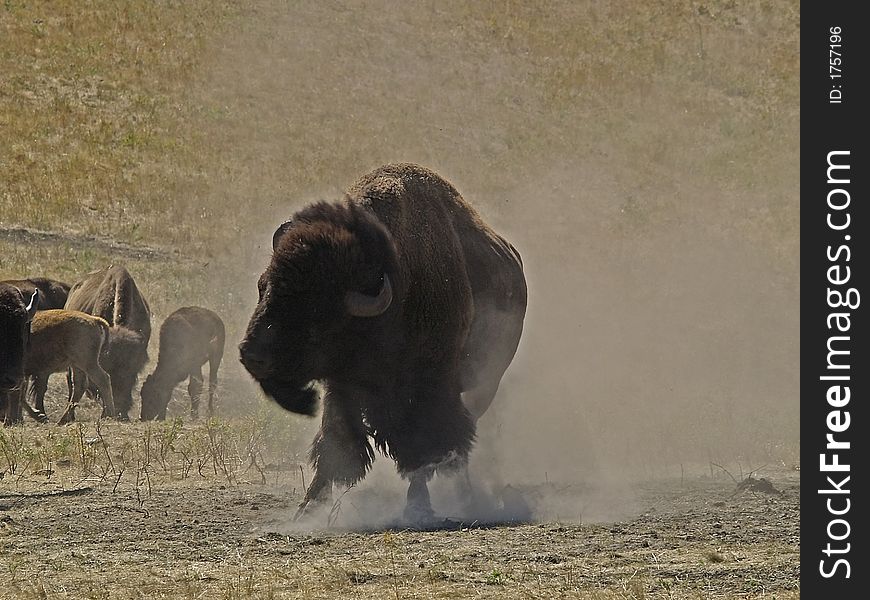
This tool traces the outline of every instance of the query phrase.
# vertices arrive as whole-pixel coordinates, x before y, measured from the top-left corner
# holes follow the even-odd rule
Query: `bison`
[[[179,382],[189,377],[188,390],[191,402],[191,415],[194,419],[198,417],[199,399],[203,386],[202,365],[209,364],[208,415],[213,416],[213,401],[219,367],[222,359],[225,342],[225,329],[222,319],[215,313],[202,307],[191,306],[181,308],[169,315],[160,328],[158,361],[154,371],[145,380],[141,389],[141,420],[164,419],[172,391]]]
[[[17,287],[26,297],[30,297],[34,291],[39,290],[39,299],[37,310],[62,309],[66,302],[70,289],[70,285],[60,281],[42,277],[33,277],[31,278],[16,280],[5,280],[0,282]]]
[[[122,266],[114,265],[91,273],[72,286],[65,308],[84,312],[105,319],[112,328],[108,346],[108,357],[102,361],[111,378],[114,402],[118,417],[123,420],[129,420],[129,411],[132,405],[132,391],[138,376],[148,359],[147,348],[151,333],[151,315],[150,308],[127,269]],[[104,416],[117,416],[104,413]]]
[[[272,260],[258,282],[259,300],[240,347],[240,360],[268,396],[289,411],[312,416],[317,400],[316,381],[323,387],[322,423],[308,455],[316,471],[296,516],[328,498],[334,483],[350,485],[362,479],[373,462],[375,448],[393,459],[401,476],[410,480],[404,517],[414,521],[433,517],[427,483],[437,469],[464,468],[475,437],[476,420],[487,410],[516,351],[522,331],[528,295],[521,259],[515,248],[492,229],[450,183],[432,171],[412,164],[386,165],[362,177],[350,189],[343,203],[317,203],[301,210],[274,232]]]
[[[71,368],[84,373],[98,390],[104,405],[104,413],[114,415],[115,411],[110,377],[100,364],[100,356],[104,345],[108,342],[109,326],[105,320],[79,311],[53,309],[38,312],[32,320],[30,342],[25,352],[24,371],[33,381],[30,392],[37,414],[41,416],[45,414],[44,399],[49,377],[52,373],[63,372]],[[74,421],[74,411],[85,390],[85,378],[75,375],[72,382],[72,389],[67,409],[61,418],[60,423]]]
[[[5,283],[0,283],[0,407],[3,413],[1,421],[5,423],[12,423],[21,421],[21,392],[24,386],[24,355],[30,334],[30,324],[37,310],[40,293],[36,290],[26,296],[18,287]]]

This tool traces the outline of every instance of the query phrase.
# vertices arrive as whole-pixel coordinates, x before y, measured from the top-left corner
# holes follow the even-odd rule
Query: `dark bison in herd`
[[[30,336],[30,324],[37,311],[40,293],[36,290],[27,295],[19,287],[0,281],[0,403],[4,412],[4,420],[13,420],[15,416],[11,414],[17,407],[16,399],[24,383],[24,355]]]
[[[1,283],[16,287],[28,298],[32,296],[35,291],[38,291],[38,300],[36,308],[38,310],[60,309],[64,308],[70,289],[70,285],[66,283],[42,277],[34,277],[34,278],[15,280],[5,280]]]
[[[272,260],[258,281],[259,300],[239,348],[241,362],[267,395],[289,411],[313,416],[322,391],[322,423],[309,453],[315,472],[297,516],[329,498],[334,483],[350,485],[364,478],[377,450],[393,458],[401,475],[410,480],[405,516],[415,520],[432,516],[427,483],[435,472],[464,468],[475,437],[476,421],[489,407],[520,340],[528,298],[522,263],[517,249],[490,228],[452,185],[430,170],[415,165],[399,164],[382,167],[357,180],[342,203],[317,203],[297,212],[274,232]],[[113,266],[93,273],[71,286],[43,279],[0,282],[0,404],[5,404],[6,420],[16,420],[16,401],[38,418],[44,418],[43,398],[49,374],[68,369],[70,401],[63,420],[69,420],[85,387],[103,400],[103,416],[128,419],[135,383],[148,358],[152,311],[127,269]],[[226,335],[219,315],[199,307],[185,307],[169,315],[160,329],[158,364],[141,387],[141,419],[164,419],[173,387],[187,378],[192,415],[196,417],[203,384],[202,365],[209,362],[208,412],[212,415],[214,392]],[[35,410],[23,399],[29,379]],[[38,318],[35,311],[60,308]]]
[[[521,335],[527,299],[522,262],[515,248],[491,229],[450,183],[431,171],[413,164],[385,165],[360,179],[340,204],[317,203],[296,213],[274,233],[272,260],[258,281],[259,301],[240,347],[241,362],[271,398],[288,410],[307,415],[314,414],[317,395],[313,382],[323,384],[323,421],[309,454],[316,471],[297,515],[329,497],[333,483],[352,484],[363,478],[373,461],[375,447],[395,460],[399,473],[410,480],[405,516],[417,520],[432,515],[427,482],[437,469],[463,467],[475,437],[475,421],[486,411],[515,352]]]

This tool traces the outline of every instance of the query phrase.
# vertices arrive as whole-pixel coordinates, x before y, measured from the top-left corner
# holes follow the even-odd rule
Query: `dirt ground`
[[[211,466],[190,477],[138,467],[131,472],[74,479],[63,475],[74,466],[55,466],[55,473],[24,471],[0,479],[0,597],[69,598],[569,598],[799,598],[799,471],[765,469],[754,477],[768,478],[777,492],[741,490],[718,468],[707,475],[624,485],[601,491],[593,481],[575,485],[546,483],[516,490],[543,522],[490,524],[451,518],[422,531],[395,521],[391,527],[379,522],[373,530],[354,517],[354,529],[327,525],[328,514],[302,526],[291,522],[303,483],[297,466],[269,464],[228,481],[214,475]],[[340,512],[351,518],[359,503],[378,503],[377,486],[352,490],[341,498]],[[612,522],[589,522],[610,504],[626,505],[625,517]]]

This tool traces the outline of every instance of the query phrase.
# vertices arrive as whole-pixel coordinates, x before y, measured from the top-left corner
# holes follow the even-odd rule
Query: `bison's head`
[[[314,381],[337,376],[357,363],[360,357],[377,352],[371,343],[374,334],[392,314],[394,291],[391,275],[395,278],[396,268],[395,251],[390,237],[383,225],[362,208],[352,205],[333,205],[321,203],[303,210],[278,229],[273,237],[273,255],[270,264],[258,281],[259,301],[240,347],[241,361],[265,392],[287,410],[310,415],[315,411],[317,394],[312,385]]]
[[[144,334],[122,326],[114,326],[109,329],[108,343],[103,345],[100,361],[104,368],[109,372],[124,371],[137,373],[148,360],[147,347],[148,343]]]
[[[153,420],[165,420],[168,404],[171,398],[172,385],[160,385],[153,373],[145,379],[140,392],[141,398],[141,411],[140,416],[142,421]]]
[[[24,376],[23,365],[23,358],[30,331],[30,323],[37,309],[39,297],[38,290],[34,290],[28,299],[17,287],[6,284],[0,284],[0,393],[9,392],[20,387]]]

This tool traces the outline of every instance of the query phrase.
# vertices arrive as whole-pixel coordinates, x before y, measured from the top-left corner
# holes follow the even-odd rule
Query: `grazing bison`
[[[109,335],[109,324],[103,319],[77,311],[52,309],[38,312],[32,320],[30,341],[25,352],[24,371],[33,381],[30,392],[36,410],[39,415],[45,415],[44,398],[49,377],[53,373],[63,372],[71,368],[84,373],[97,388],[104,404],[104,414],[116,415],[110,377],[100,364],[100,355]],[[72,390],[67,409],[60,420],[61,424],[75,420],[74,411],[85,390],[85,377],[75,376],[72,383]]]
[[[189,377],[188,390],[191,402],[191,415],[194,419],[198,417],[199,399],[203,386],[202,366],[208,361],[209,366],[208,415],[213,416],[213,401],[218,371],[223,355],[225,340],[225,328],[220,316],[205,308],[192,306],[180,308],[168,316],[160,328],[158,361],[155,370],[145,380],[141,389],[141,420],[164,420],[172,391],[179,382]]]
[[[475,421],[487,410],[519,343],[527,301],[527,290],[519,253],[503,238],[493,231],[452,185],[433,172],[415,165],[399,164],[382,167],[358,180],[341,204],[318,203],[299,211],[274,233],[272,262],[258,280],[259,300],[239,349],[241,361],[267,394],[287,410],[308,415],[314,414],[317,394],[311,383],[320,381],[324,389],[322,423],[309,455],[316,472],[296,516],[303,515],[309,505],[328,499],[333,483],[352,484],[364,477],[374,457],[373,446],[394,459],[400,474],[410,480],[405,514],[410,520],[432,517],[427,482],[437,468],[464,466],[475,436]]]
[[[17,287],[28,299],[37,289],[39,292],[39,299],[37,310],[62,309],[65,305],[70,289],[70,285],[59,281],[42,277],[34,277],[30,278],[17,280],[7,280],[0,282]]]
[[[30,324],[37,310],[39,294],[37,289],[27,296],[17,287],[6,283],[0,283],[0,414],[2,423],[13,423],[21,421],[21,393],[24,386],[24,355],[30,334]]]
[[[111,266],[89,274],[72,286],[65,308],[84,312],[105,319],[112,328],[109,339],[107,355],[102,361],[111,378],[114,402],[117,414],[122,420],[128,420],[132,401],[132,391],[139,373],[147,361],[147,348],[151,332],[150,309],[129,272],[122,266]],[[116,416],[104,412],[104,416]]]

